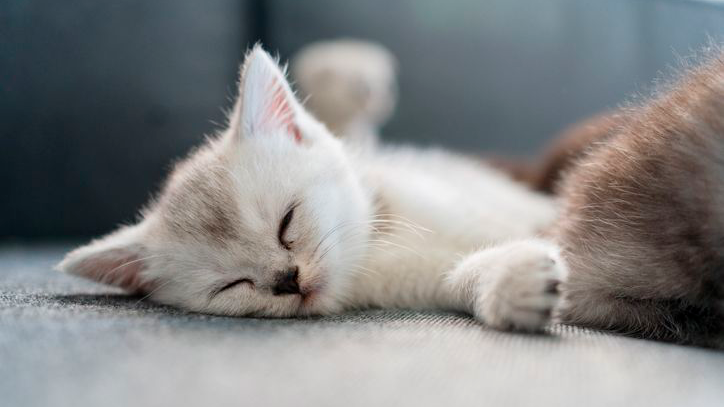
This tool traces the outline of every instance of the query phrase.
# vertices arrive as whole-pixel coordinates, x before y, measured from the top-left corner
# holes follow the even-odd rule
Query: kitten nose
[[[273,295],[295,294],[299,294],[300,290],[298,282],[298,268],[296,265],[295,267],[285,271],[279,273],[275,284],[272,289]]]

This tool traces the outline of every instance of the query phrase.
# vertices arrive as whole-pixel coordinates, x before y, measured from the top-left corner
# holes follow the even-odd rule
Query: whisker
[[[126,267],[133,264],[154,258],[162,257],[164,256],[169,256],[165,254],[157,254],[129,261],[118,266],[105,273],[103,277],[98,281],[105,284],[110,284],[113,280],[113,274]]]
[[[379,271],[370,269],[362,266],[360,265],[354,264],[350,266],[350,267],[368,272],[368,273],[370,273],[365,275],[371,275],[375,276],[380,274]]]
[[[415,224],[405,221],[394,220],[388,219],[379,219],[374,221],[376,222],[401,226],[402,226],[414,233],[419,237],[424,238],[424,236],[420,232],[434,233],[431,230]]]
[[[375,242],[393,246],[401,249],[406,250],[421,257],[425,257],[422,254],[407,246],[381,239],[373,239],[375,240],[371,240],[371,242]]]
[[[162,288],[175,281],[176,280],[172,278],[155,288],[147,294],[145,295],[136,302],[135,301],[134,306],[136,306],[140,304],[140,303],[148,298]]]

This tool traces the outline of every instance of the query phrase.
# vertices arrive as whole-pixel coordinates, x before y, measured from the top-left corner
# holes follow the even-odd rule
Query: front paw
[[[565,276],[565,268],[556,250],[549,245],[536,242],[521,242],[505,248],[504,253],[498,253],[496,270],[489,270],[494,273],[488,281],[489,286],[482,287],[474,306],[476,315],[486,323],[494,328],[504,330],[539,331],[550,322],[553,311],[560,301],[559,287]]]

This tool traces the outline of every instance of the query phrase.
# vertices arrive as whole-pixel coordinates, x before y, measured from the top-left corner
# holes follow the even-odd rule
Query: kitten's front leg
[[[481,250],[467,257],[450,272],[448,280],[453,292],[477,319],[497,329],[512,329],[528,331],[538,331],[550,321],[553,310],[559,302],[559,285],[565,277],[566,269],[557,247],[551,243],[537,238],[512,242]]]

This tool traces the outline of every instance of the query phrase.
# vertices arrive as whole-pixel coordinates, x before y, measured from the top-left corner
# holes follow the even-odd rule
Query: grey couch
[[[386,44],[400,58],[401,108],[384,131],[387,140],[526,155],[534,152],[558,130],[583,116],[617,106],[634,92],[641,90],[680,55],[724,36],[724,7],[716,1],[672,0],[462,0],[451,2],[420,0],[338,2],[334,0],[153,0],[51,2],[31,0],[0,2],[0,286],[0,406],[252,406],[281,405],[312,406],[600,406],[724,406],[724,352],[655,343],[564,326],[551,326],[545,336],[493,332],[463,314],[373,310],[332,317],[288,320],[226,318],[184,313],[124,295],[117,290],[50,271],[70,245],[44,242],[85,239],[130,219],[159,183],[169,163],[217,127],[233,93],[237,66],[247,45],[259,39],[285,59],[311,40],[344,36],[366,38]]]

